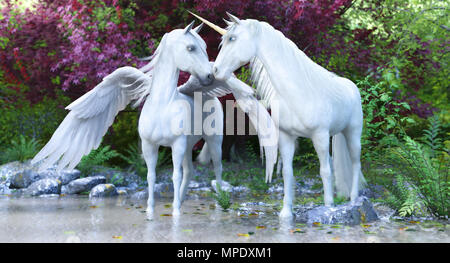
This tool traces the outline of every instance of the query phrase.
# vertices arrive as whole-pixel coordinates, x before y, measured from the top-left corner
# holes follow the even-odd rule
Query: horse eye
[[[191,52],[195,50],[195,46],[191,45],[189,45],[188,47],[187,45],[187,49],[190,53]]]

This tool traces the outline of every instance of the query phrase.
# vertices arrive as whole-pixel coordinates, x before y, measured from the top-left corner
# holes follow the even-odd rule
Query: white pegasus
[[[357,86],[346,78],[342,78],[318,65],[309,58],[290,40],[277,30],[267,23],[251,19],[241,20],[231,14],[227,13],[231,20],[227,21],[228,29],[223,29],[198,16],[194,15],[223,35],[220,51],[216,59],[213,69],[216,80],[225,80],[229,78],[234,70],[250,62],[252,79],[257,88],[257,92],[268,105],[278,102],[278,113],[279,119],[275,120],[280,129],[279,138],[279,147],[283,166],[282,170],[284,182],[284,203],[279,217],[292,218],[292,205],[294,193],[294,181],[292,164],[295,147],[295,142],[298,137],[304,137],[312,139],[320,164],[320,173],[324,187],[324,202],[326,206],[333,206],[333,174],[338,194],[349,197],[354,201],[358,196],[360,187],[365,183],[361,170],[360,157],[361,145],[360,140],[363,124],[363,118],[360,95]],[[330,166],[331,160],[329,154],[330,136],[332,136],[333,173]]]
[[[147,176],[149,191],[147,212],[152,215],[154,211],[154,197],[153,192],[156,175],[156,168],[159,146],[166,146],[172,149],[174,196],[173,205],[173,215],[178,215],[193,171],[192,160],[192,146],[202,138],[207,142],[201,154],[207,162],[212,159],[217,182],[221,183],[222,164],[221,155],[223,116],[222,106],[216,97],[230,92],[243,101],[239,104],[253,116],[257,127],[261,127],[262,132],[268,132],[258,120],[271,120],[269,115],[258,109],[262,107],[253,96],[253,90],[242,82],[233,77],[226,81],[215,81],[212,72],[212,65],[208,60],[205,41],[197,34],[202,25],[192,30],[193,22],[184,29],[176,29],[164,35],[155,53],[150,57],[151,61],[141,69],[130,67],[122,67],[105,77],[99,85],[66,107],[70,111],[50,140],[33,159],[31,163],[43,162],[39,165],[41,170],[58,162],[58,169],[73,168],[78,164],[82,157],[100,145],[102,138],[118,113],[134,100],[134,107],[145,101],[139,120],[138,130],[142,141],[142,151],[148,170]],[[205,133],[202,126],[192,134],[189,128],[198,126],[198,122],[194,122],[196,113],[188,110],[194,109],[194,99],[193,92],[200,89],[204,92],[200,97],[213,113],[200,111],[201,126],[207,119],[213,120],[214,126],[212,130],[220,133]],[[271,170],[276,161],[276,148],[266,147],[266,164]],[[177,89],[177,84],[180,70],[188,72],[192,75],[188,82]],[[183,168],[183,183],[181,177]]]

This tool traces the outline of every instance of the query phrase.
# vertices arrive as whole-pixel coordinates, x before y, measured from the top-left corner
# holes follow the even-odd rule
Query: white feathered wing
[[[266,167],[266,182],[271,182],[274,166],[277,161],[278,143],[278,130],[272,118],[264,106],[255,98],[253,89],[243,82],[238,79],[234,76],[230,77],[227,81],[223,81],[215,80],[213,84],[208,86],[202,86],[197,78],[192,75],[187,82],[178,88],[179,91],[188,95],[196,91],[200,91],[209,96],[214,97],[220,97],[232,93],[236,100],[238,105],[244,112],[248,114],[249,119],[256,130],[258,135],[261,151],[261,158],[265,155]],[[273,140],[266,140],[269,136]]]
[[[44,170],[58,162],[58,170],[65,168],[73,169],[80,161],[82,157],[100,145],[102,138],[110,127],[119,111],[123,110],[131,101],[135,101],[134,106],[139,105],[145,98],[149,94],[152,80],[150,76],[135,68],[126,66],[118,69],[104,78],[102,82],[93,89],[66,107],[70,112],[57,129],[49,141],[33,159],[32,164],[43,160],[38,169]]]

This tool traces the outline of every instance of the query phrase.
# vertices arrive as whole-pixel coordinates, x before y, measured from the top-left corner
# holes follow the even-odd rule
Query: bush
[[[411,114],[409,105],[405,102],[398,101],[393,98],[392,89],[386,82],[382,81],[373,84],[369,76],[364,79],[357,82],[357,85],[360,91],[362,105],[364,126],[362,131],[361,144],[362,149],[361,156],[363,163],[363,172],[367,172],[373,169],[372,164],[377,162],[378,158],[383,158],[383,153],[394,141],[401,133],[403,128],[415,123],[414,119],[410,117]]]
[[[97,149],[93,150],[87,155],[82,158],[81,162],[77,165],[77,169],[80,170],[81,173],[86,176],[87,175],[98,166],[106,165],[105,164],[106,162],[111,159],[120,155],[116,151],[111,149],[109,145],[105,145],[107,146],[101,146]]]
[[[59,94],[56,99],[46,97],[40,102],[32,104],[23,97],[23,93],[19,93],[8,89],[3,89],[0,85],[0,101],[3,105],[0,108],[0,132],[0,150],[8,148],[13,140],[18,141],[22,136],[29,140],[33,139],[38,141],[45,142],[49,140],[54,132],[68,112],[63,109],[69,103],[70,99]],[[3,98],[1,96],[5,94]]]
[[[438,217],[448,218],[450,215],[450,185],[449,170],[450,162],[449,149],[442,144],[442,139],[438,137],[441,125],[437,116],[429,119],[430,123],[429,128],[424,132],[423,143],[418,142],[406,135],[403,136],[403,140],[397,143],[397,147],[391,149],[387,158],[392,167],[385,170],[386,174],[395,176],[397,182],[392,186],[387,187],[391,190],[392,196],[387,202],[398,210],[401,216],[419,214],[426,209],[431,214]]]
[[[18,161],[22,162],[29,159],[33,158],[35,154],[39,151],[39,147],[40,145],[38,141],[34,139],[27,139],[22,134],[17,141],[12,139],[11,146],[7,148],[0,156],[0,163],[6,163],[14,161]]]

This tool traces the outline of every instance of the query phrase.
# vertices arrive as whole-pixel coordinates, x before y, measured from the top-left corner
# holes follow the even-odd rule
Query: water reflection
[[[297,223],[292,220],[280,220],[271,207],[258,205],[242,207],[239,211],[234,210],[224,211],[210,199],[188,200],[183,204],[181,216],[172,217],[170,200],[158,200],[155,205],[154,215],[149,215],[145,210],[145,201],[139,202],[122,197],[107,199],[90,200],[86,197],[66,197],[62,198],[16,198],[0,199],[0,242],[450,242],[450,229],[442,222],[396,222],[384,219],[374,223],[356,226],[326,225],[309,226]]]

